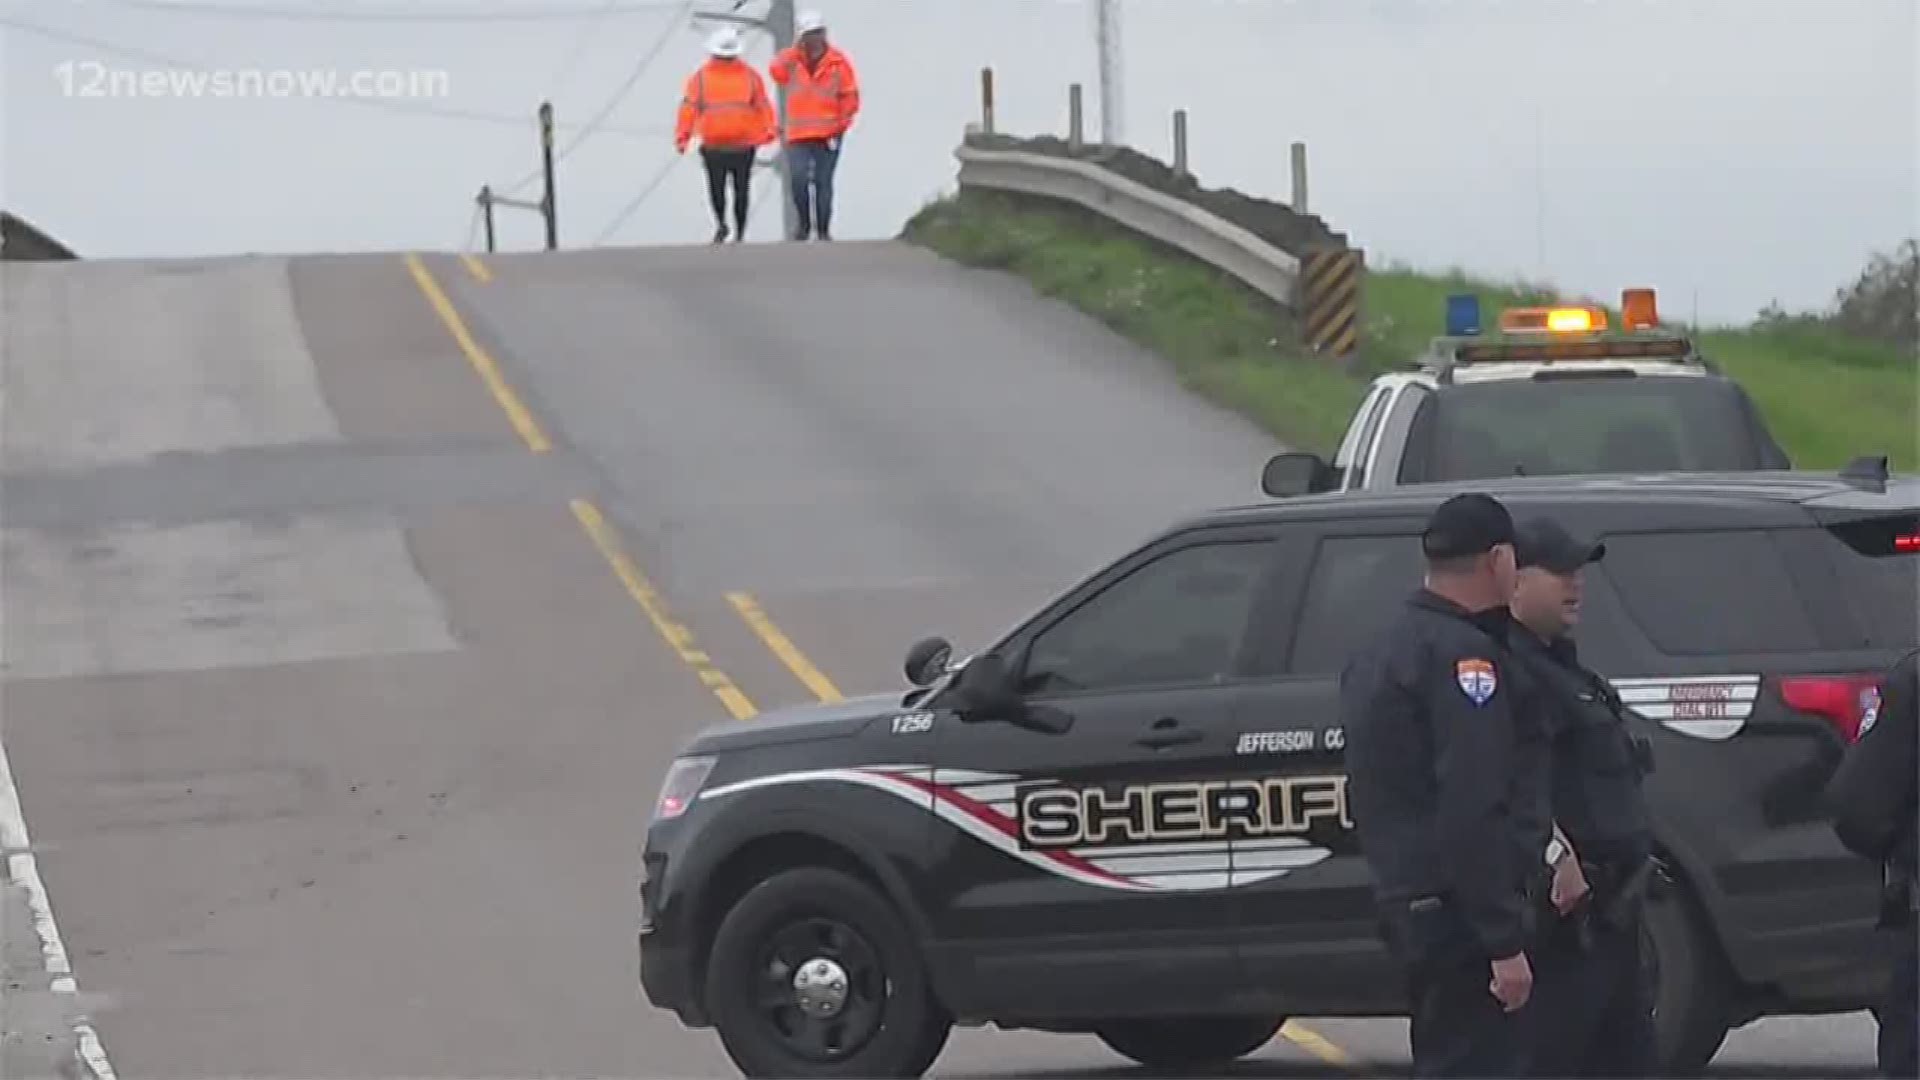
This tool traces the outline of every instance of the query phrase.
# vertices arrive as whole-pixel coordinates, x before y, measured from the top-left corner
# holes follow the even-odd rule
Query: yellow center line
[[[1281,1035],[1316,1057],[1336,1066],[1349,1067],[1354,1064],[1352,1057],[1342,1048],[1316,1031],[1294,1020],[1288,1020],[1281,1026]]]
[[[495,361],[475,340],[455,308],[417,255],[409,252],[405,258],[414,279],[482,380],[487,386],[531,451],[541,453],[551,450],[551,444],[531,412],[509,386]]]
[[[777,627],[751,595],[738,591],[727,593],[727,599],[753,631],[810,692],[823,702],[837,702],[844,699],[842,694],[828,677]]]
[[[570,503],[574,515],[633,599],[637,602],[678,657],[692,668],[736,720],[746,720],[757,714],[756,706],[711,660],[697,645],[691,630],[672,616],[658,592],[624,551],[614,531],[598,508],[591,501],[575,498]]]
[[[470,275],[483,284],[492,281],[492,275],[490,270],[478,256],[469,252],[463,252],[460,256]]]

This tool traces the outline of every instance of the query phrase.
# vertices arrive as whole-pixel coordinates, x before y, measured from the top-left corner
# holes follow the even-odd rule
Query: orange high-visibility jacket
[[[777,137],[777,118],[763,78],[752,66],[742,61],[713,58],[704,63],[686,82],[676,125],[676,146],[683,149],[696,133],[704,147],[716,149],[746,149],[768,144]]]
[[[787,88],[787,138],[791,141],[819,140],[839,136],[849,129],[860,106],[860,94],[855,70],[847,56],[836,47],[829,45],[817,65],[810,69],[800,47],[795,45],[781,51],[771,62],[770,74],[774,82]]]

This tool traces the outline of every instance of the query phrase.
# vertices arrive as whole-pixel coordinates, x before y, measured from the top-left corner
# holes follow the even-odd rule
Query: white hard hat
[[[711,55],[722,58],[734,58],[741,55],[744,47],[740,36],[737,31],[731,28],[723,28],[716,31],[708,40],[708,50]]]
[[[826,22],[824,17],[818,10],[808,10],[799,14],[796,23],[796,32],[800,34],[816,31],[826,30]]]

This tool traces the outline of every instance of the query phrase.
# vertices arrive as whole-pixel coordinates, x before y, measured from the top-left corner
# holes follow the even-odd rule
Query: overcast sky
[[[1673,314],[1742,321],[1771,298],[1795,307],[1822,305],[1874,252],[1920,230],[1916,0],[1125,0],[1123,22],[1125,139],[1146,153],[1170,155],[1169,111],[1189,110],[1192,165],[1204,181],[1285,199],[1289,141],[1308,143],[1313,207],[1369,251],[1369,258],[1540,277],[1609,298],[1625,285],[1653,284]],[[538,166],[533,109],[549,96],[563,125],[599,114],[658,40],[666,43],[596,131],[561,160],[558,203],[563,247],[596,243],[672,156],[669,133],[681,82],[700,60],[703,35],[676,0],[0,0],[5,20],[0,200],[89,256],[465,247],[480,184],[510,187]],[[1090,127],[1097,130],[1096,55],[1088,0],[819,0],[863,78],[867,107],[842,159],[837,233],[847,239],[892,235],[919,205],[953,186],[957,137],[977,112],[979,67],[996,69],[1002,130],[1064,132],[1068,83],[1086,82]],[[216,69],[427,72],[423,96],[361,103],[317,97],[89,96],[174,63]],[[612,231],[605,243],[700,242],[710,230],[697,163],[688,157]],[[543,237],[535,215],[502,210],[501,246],[535,249]],[[261,18],[274,9],[346,14],[440,13],[441,20]],[[485,21],[450,16],[539,10],[544,20]],[[92,41],[58,40],[17,28],[24,21]],[[755,227],[769,237],[779,218],[770,205]]]

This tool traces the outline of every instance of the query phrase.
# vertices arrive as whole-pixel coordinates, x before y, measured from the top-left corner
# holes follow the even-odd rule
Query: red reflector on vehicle
[[[1893,544],[1895,552],[1912,553],[1920,553],[1920,533],[1894,536]]]
[[[1850,675],[1802,676],[1783,677],[1779,681],[1779,693],[1786,704],[1799,711],[1817,715],[1828,721],[1848,744],[1856,741],[1866,710],[1878,702],[1878,679],[1876,675],[1855,674]]]

